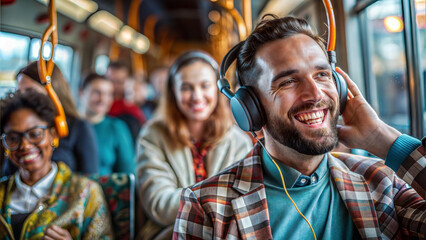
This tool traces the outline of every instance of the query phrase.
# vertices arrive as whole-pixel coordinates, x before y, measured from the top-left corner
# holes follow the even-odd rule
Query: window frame
[[[422,69],[419,51],[419,42],[418,29],[416,21],[416,12],[414,0],[404,1],[406,0],[400,0],[402,11],[402,16],[404,24],[403,37],[406,60],[407,85],[409,110],[409,121],[410,135],[411,135],[417,138],[421,138],[426,135],[424,113],[425,106],[424,80],[421,71]],[[365,96],[367,101],[371,103],[374,96],[373,90],[374,88],[371,78],[372,74],[371,61],[369,54],[370,44],[368,40],[368,29],[366,9],[379,0],[359,0],[354,6],[352,11],[356,16],[358,20],[360,31],[360,41],[362,52],[363,72],[365,88]]]
[[[30,40],[28,44],[27,52],[26,57],[27,64],[28,64],[33,61],[30,60],[31,54],[31,48],[33,40],[36,39],[40,40],[42,36],[37,36],[34,34],[29,33],[25,33],[21,31],[9,31],[6,29],[1,29],[1,33],[2,32],[28,37]],[[72,79],[74,78],[74,73],[76,57],[76,49],[72,46],[59,41],[58,44],[62,45],[63,46],[68,47],[72,49],[72,55],[71,55],[69,79],[66,79],[70,85],[71,86]]]

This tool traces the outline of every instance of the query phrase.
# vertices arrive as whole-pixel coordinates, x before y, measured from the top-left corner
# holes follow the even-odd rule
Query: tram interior
[[[75,102],[79,105],[81,80],[90,71],[105,75],[110,62],[119,61],[130,67],[133,79],[142,79],[146,84],[142,98],[153,101],[167,76],[168,69],[179,54],[192,49],[201,49],[211,54],[219,64],[231,47],[245,39],[265,14],[270,13],[281,17],[290,15],[306,19],[316,32],[327,40],[327,19],[322,1],[315,0],[56,0],[58,43],[55,48],[53,60],[61,69],[70,87]],[[336,50],[338,66],[348,73],[382,120],[399,131],[420,138],[426,135],[426,0],[332,0],[337,28]],[[0,94],[2,98],[17,89],[16,75],[18,70],[39,58],[41,37],[49,22],[48,0],[1,0],[0,12]],[[49,41],[44,47],[43,58],[50,59],[52,45]],[[233,71],[228,71],[229,79],[235,84],[236,80]],[[363,151],[352,150],[353,153],[369,155]],[[165,69],[163,76],[151,77]],[[0,165],[6,160],[2,153]]]
[[[265,13],[272,13],[279,16],[292,15],[305,18],[322,36],[326,37],[326,20],[321,1],[287,1],[269,0],[249,1],[207,0],[193,1],[189,0],[181,1],[162,0],[126,1],[103,0],[95,1],[64,1],[57,2],[59,43],[56,48],[55,62],[60,66],[70,84],[74,96],[78,99],[78,87],[82,74],[93,69],[98,73],[105,74],[110,59],[119,59],[131,65],[135,73],[147,76],[156,68],[169,65],[178,54],[189,49],[203,49],[213,54],[219,62],[227,50],[243,38]],[[341,1],[333,1],[337,25],[337,45],[338,63],[343,69],[347,70],[363,91],[381,117],[404,133],[411,133],[414,128],[412,121],[413,104],[409,100],[409,69],[407,58],[412,54],[407,51],[407,43],[414,42],[416,46],[418,81],[424,81],[425,55],[425,4],[424,0],[406,1],[389,0],[385,1]],[[3,0],[1,8],[1,55],[0,90],[2,94],[16,87],[14,76],[19,68],[38,58],[39,39],[48,21],[46,0]],[[411,40],[406,38],[404,24],[409,18],[414,29],[407,34],[416,38]],[[97,26],[95,20],[107,21],[109,15],[112,23]],[[411,11],[409,16],[403,18],[403,13],[408,7]],[[232,16],[230,9],[236,10],[238,17]],[[45,51],[46,59],[50,51],[48,46]],[[416,134],[420,134],[421,130],[416,130]]]

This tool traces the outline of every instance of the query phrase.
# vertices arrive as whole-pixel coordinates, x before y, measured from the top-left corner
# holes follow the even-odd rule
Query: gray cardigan
[[[138,188],[142,206],[151,219],[160,225],[165,226],[173,225],[175,221],[179,206],[182,188],[195,184],[195,175],[193,169],[193,159],[191,151],[189,147],[179,150],[172,151],[168,143],[166,134],[159,124],[149,124],[142,129],[137,144],[137,166]],[[208,151],[205,161],[208,177],[212,176],[233,163],[244,158],[252,148],[252,143],[248,135],[237,127],[233,125],[216,147]]]

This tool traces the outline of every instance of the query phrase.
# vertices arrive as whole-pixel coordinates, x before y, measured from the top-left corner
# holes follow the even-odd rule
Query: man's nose
[[[305,83],[301,86],[302,88],[302,100],[308,102],[317,102],[321,101],[323,97],[323,93],[322,89],[318,83],[312,78],[308,78],[303,82]]]

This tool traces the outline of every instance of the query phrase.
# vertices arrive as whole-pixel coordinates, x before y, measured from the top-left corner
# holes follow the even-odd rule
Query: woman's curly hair
[[[38,117],[47,123],[49,128],[54,126],[54,121],[56,114],[56,110],[52,102],[48,96],[37,92],[30,89],[23,93],[19,91],[12,93],[7,94],[5,98],[1,100],[0,104],[1,128],[1,133],[3,133],[5,125],[9,122],[11,115],[18,110],[23,109],[29,109],[35,112]]]

